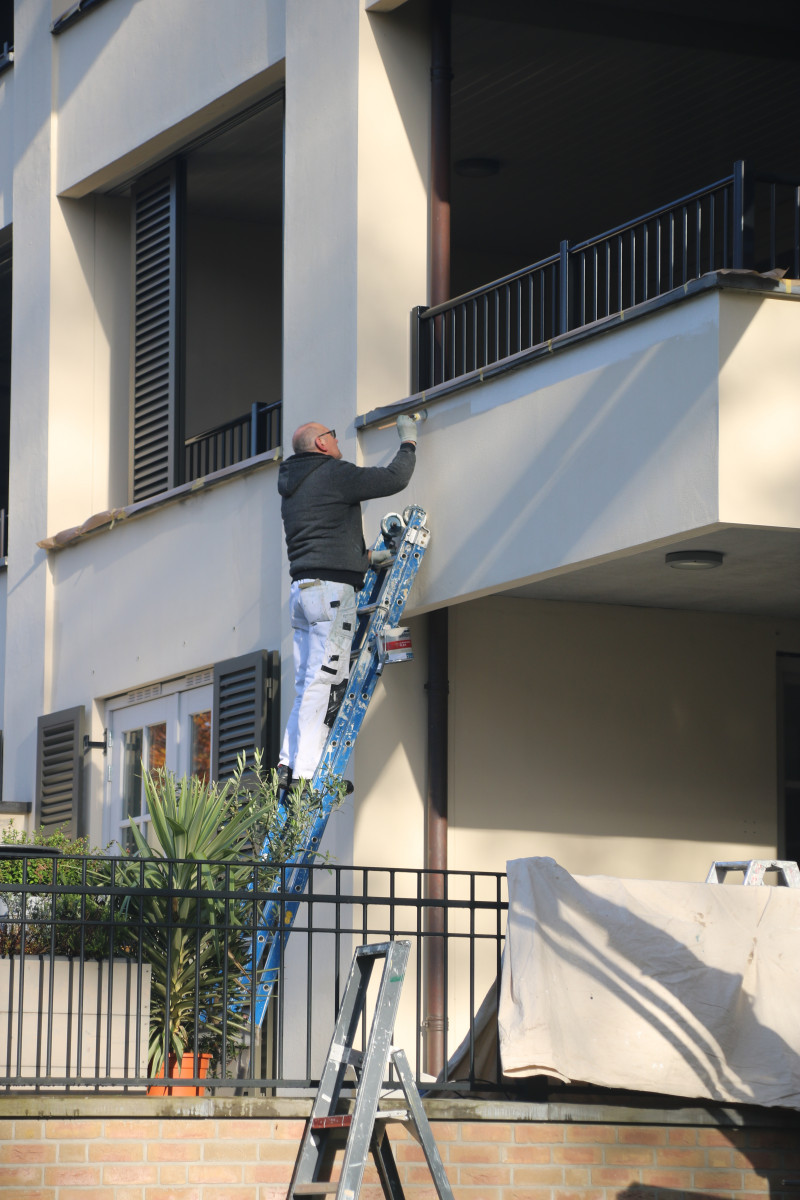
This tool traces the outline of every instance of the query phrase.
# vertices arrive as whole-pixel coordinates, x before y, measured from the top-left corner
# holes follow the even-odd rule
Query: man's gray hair
[[[295,432],[292,439],[292,446],[293,452],[297,453],[315,450],[315,440],[325,428],[320,423],[314,422],[309,422],[299,427]]]

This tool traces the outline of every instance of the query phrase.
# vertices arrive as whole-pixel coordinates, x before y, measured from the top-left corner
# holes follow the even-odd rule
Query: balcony
[[[722,270],[753,270],[761,273],[781,269],[794,279],[800,277],[800,186],[797,181],[749,173],[741,160],[726,177],[575,246],[564,240],[556,252],[532,265],[431,308],[416,308],[412,315],[412,391],[416,393],[474,375],[501,362],[507,363],[559,337],[673,292],[705,274]]]
[[[185,440],[184,445],[184,481],[188,483],[221,469],[235,465],[281,445],[281,403],[266,404],[255,402],[248,413]]]

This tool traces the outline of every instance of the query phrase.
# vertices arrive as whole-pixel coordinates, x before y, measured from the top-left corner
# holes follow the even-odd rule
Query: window
[[[258,651],[223,662],[179,679],[158,683],[110,700],[107,705],[107,725],[110,743],[104,830],[105,842],[118,842],[125,849],[134,847],[133,825],[148,839],[150,821],[142,778],[142,763],[151,771],[164,767],[180,778],[189,774],[223,781],[231,775],[242,751],[252,763],[254,748],[260,749],[268,766],[277,763],[279,709],[276,701],[279,664],[277,652]]]
[[[131,422],[130,495],[134,503],[274,447],[280,440],[282,305],[283,104],[280,95],[232,122],[174,160],[140,179],[132,188],[132,230],[134,271]]]
[[[132,828],[136,826],[145,838],[149,838],[149,816],[142,778],[142,764],[150,772],[163,768],[173,772],[178,778],[194,774],[208,777],[210,773],[210,739],[212,696],[211,671],[205,673],[206,685],[185,689],[168,692],[157,697],[138,704],[110,705],[108,726],[111,736],[111,752],[109,822],[106,840],[119,842],[123,849],[136,849]]]
[[[132,827],[137,826],[148,837],[149,816],[142,787],[141,764],[152,770],[162,766],[178,774],[208,775],[217,781],[231,777],[241,753],[251,765],[256,748],[261,751],[265,765],[276,765],[279,745],[278,702],[279,655],[275,652],[258,650],[195,672],[188,676],[153,684],[106,701],[106,740],[88,734],[84,707],[76,707],[41,716],[38,722],[35,822],[44,826],[64,827],[72,837],[90,833],[83,802],[86,756],[107,746],[103,839],[129,846],[133,842]]]

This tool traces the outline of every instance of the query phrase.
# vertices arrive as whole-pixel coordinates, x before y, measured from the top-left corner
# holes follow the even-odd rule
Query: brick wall
[[[704,1127],[484,1121],[433,1121],[433,1128],[456,1200],[610,1200],[625,1193],[625,1200],[666,1200],[690,1192],[738,1200],[775,1200],[785,1192],[786,1200],[798,1200],[800,1179],[800,1134],[797,1129],[723,1129]],[[192,1118],[123,1119],[109,1117],[86,1119],[0,1119],[0,1200],[284,1200],[304,1122],[281,1119]],[[389,1127],[408,1200],[431,1200],[435,1196],[420,1148],[400,1126]],[[382,1194],[373,1171],[367,1177],[361,1200],[377,1200]]]

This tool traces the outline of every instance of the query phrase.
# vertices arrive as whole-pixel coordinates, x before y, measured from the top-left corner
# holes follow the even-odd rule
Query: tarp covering
[[[800,1108],[800,889],[631,880],[601,876],[573,877],[549,858],[532,858],[508,862],[509,911],[498,1020],[503,1072],[510,1076],[546,1074],[562,1080],[720,1101]]]

